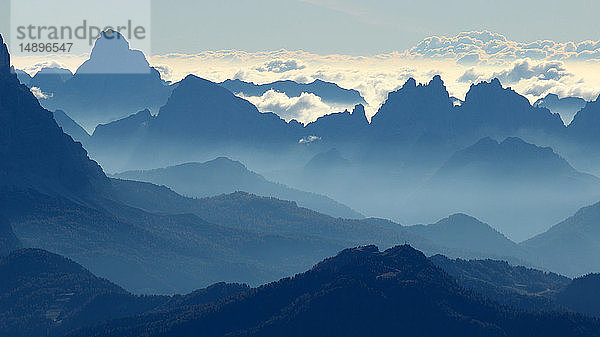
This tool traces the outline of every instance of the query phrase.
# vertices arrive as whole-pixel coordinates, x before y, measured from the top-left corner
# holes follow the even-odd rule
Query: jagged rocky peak
[[[368,120],[366,116],[366,112],[364,106],[365,105],[359,104],[355,106],[351,114],[351,115],[355,120],[359,120],[362,122],[368,123]]]
[[[524,97],[520,95],[510,88],[504,88],[499,79],[495,78],[488,82],[484,81],[477,84],[471,84],[470,88],[466,95],[465,100],[466,105],[470,104],[483,102],[488,103],[496,102],[500,97],[509,96],[520,101],[518,102],[526,105],[530,105],[529,101]]]
[[[2,35],[0,33],[0,73],[8,73],[10,70],[10,57],[7,46],[4,42]]]
[[[386,101],[371,121],[374,126],[380,126],[386,128],[413,128],[421,121],[425,124],[444,119],[447,114],[452,110],[453,106],[450,96],[440,76],[436,75],[428,84],[418,84],[414,78],[409,78],[403,86],[399,90],[389,93]]]
[[[55,121],[52,113],[42,108],[28,88],[20,84],[16,76],[9,71],[10,58],[6,47],[3,42],[0,46],[0,57],[3,65],[0,69],[0,186],[10,186],[24,188],[33,188],[44,192],[78,194],[102,190],[108,186],[108,180],[98,165],[87,157],[87,153],[80,144],[75,142],[61,130]]]
[[[96,40],[89,60],[83,63],[76,72],[76,74],[147,74],[151,72],[150,66],[144,55],[141,51],[130,49],[130,45],[124,36],[117,32],[113,31],[106,31],[101,33],[101,36]]]

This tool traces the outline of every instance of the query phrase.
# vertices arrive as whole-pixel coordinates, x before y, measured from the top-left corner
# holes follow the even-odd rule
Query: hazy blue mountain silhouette
[[[592,148],[600,142],[600,138],[598,135],[598,125],[600,125],[600,100],[597,100],[587,103],[584,108],[578,111],[568,129],[570,138],[582,144],[587,144],[586,149]]]
[[[558,113],[553,114],[547,109],[532,106],[526,98],[509,88],[503,88],[498,78],[491,81],[473,84],[467,94],[464,103],[458,108],[462,118],[461,129],[466,130],[474,127],[477,138],[486,137],[502,138],[520,135],[528,139],[539,137],[538,133],[550,136],[556,136],[564,132],[565,127]]]
[[[549,94],[544,97],[538,100],[533,104],[536,107],[541,107],[549,109],[551,112],[560,114],[565,124],[569,125],[578,111],[585,107],[587,103],[584,99],[577,97],[569,97],[559,98],[559,96],[555,94]]]
[[[73,77],[73,74],[70,70],[61,68],[49,68],[45,67],[38,71],[29,82],[28,86],[31,88],[36,87],[40,89],[44,93],[49,96],[53,95],[61,90],[65,83]]]
[[[369,122],[365,114],[364,106],[361,104],[355,106],[352,112],[347,110],[343,112],[331,114],[320,117],[315,121],[306,125],[303,131],[306,137],[318,137],[319,142],[323,142],[329,146],[341,147],[358,152],[356,147],[360,147],[364,140],[363,138],[369,127]]]
[[[458,182],[479,179],[483,183],[490,181],[493,185],[498,180],[527,182],[536,183],[538,179],[545,183],[551,182],[573,187],[579,189],[587,185],[600,183],[600,179],[591,175],[581,173],[577,171],[565,160],[548,147],[541,147],[528,143],[517,137],[510,137],[498,142],[488,137],[480,140],[475,144],[454,154],[436,174],[432,181],[437,182],[444,180],[454,179]]]
[[[448,139],[455,136],[453,132],[459,132],[454,128],[454,123],[458,122],[457,117],[448,93],[439,74],[426,85],[421,84],[417,85],[413,78],[409,79],[399,90],[389,93],[386,101],[372,119],[371,124],[374,138],[381,142],[390,142],[389,146],[407,143],[407,145],[422,143],[428,143],[436,138]]]
[[[436,255],[429,258],[433,263],[457,280],[461,286],[481,294],[490,299],[507,306],[529,311],[565,311],[564,307],[556,301],[555,297],[572,283],[571,279],[557,274],[524,267],[512,265],[504,261],[492,260],[476,260],[450,259],[442,255]]]
[[[81,143],[85,145],[88,140],[89,140],[90,136],[83,128],[72,119],[62,110],[58,110],[53,113],[54,118],[56,122],[63,131],[65,133],[69,135],[76,141]]]
[[[216,204],[201,203],[197,200],[184,198],[168,190],[153,196],[155,203],[168,206],[159,210],[155,207],[134,208],[121,202],[123,189],[107,178],[100,167],[88,158],[84,149],[69,136],[63,133],[50,112],[43,109],[28,88],[20,83],[9,68],[10,60],[5,44],[0,44],[0,55],[0,129],[0,211],[10,224],[16,236],[25,247],[39,247],[74,259],[102,277],[109,277],[128,289],[140,292],[162,292],[185,291],[226,279],[258,284],[300,271],[324,257],[342,248],[349,238],[363,237],[358,230],[367,226],[359,224],[337,226],[337,236],[323,232],[309,237],[300,226],[296,235],[282,235],[228,227],[207,222],[201,218],[217,219],[220,224],[226,222],[231,213],[215,211]],[[177,205],[169,204],[170,197],[193,209],[201,209],[202,218],[190,211],[178,212]],[[128,196],[137,201],[148,197],[133,184]],[[268,220],[270,208],[264,207],[252,210],[275,228],[276,224]],[[221,200],[218,204],[225,209],[236,209],[234,201]],[[283,211],[278,224],[289,224],[293,217]],[[373,238],[379,235],[377,229],[369,228]],[[388,242],[402,239],[389,237]],[[310,212],[299,208],[300,213]]]
[[[516,240],[525,240],[548,229],[548,224],[557,222],[571,214],[582,206],[594,202],[600,198],[600,178],[577,171],[565,160],[548,147],[539,147],[514,137],[510,137],[501,142],[488,138],[483,138],[475,144],[457,152],[429,179],[416,198],[407,202],[409,206],[427,202],[433,214],[441,215],[457,211],[473,214],[493,224],[501,231]],[[500,212],[499,208],[510,209],[510,213]]]
[[[95,44],[89,59],[80,66],[73,77],[64,83],[61,89],[54,92],[52,97],[42,101],[43,106],[52,111],[60,109],[68,112],[74,120],[90,132],[99,124],[113,121],[127,116],[136,111],[147,109],[156,111],[165,104],[172,90],[168,84],[162,80],[158,71],[150,67],[143,53],[129,48],[129,43],[119,34],[115,32],[116,38],[108,38],[106,32],[102,34]]]
[[[462,105],[455,105],[449,95],[439,74],[427,84],[418,84],[411,78],[398,90],[389,94],[387,100],[372,119],[370,139],[386,148],[382,155],[395,156],[403,160],[415,161],[421,158],[438,163],[453,152],[471,144],[483,137],[503,138],[513,136],[520,136],[530,140],[556,136],[560,136],[564,131],[565,127],[558,114],[552,114],[548,109],[532,107],[528,100],[511,89],[505,89],[497,79],[471,86]]]
[[[327,171],[334,171],[348,167],[350,165],[350,161],[343,156],[338,149],[334,148],[327,151],[317,154],[305,165],[304,170],[305,172],[314,173],[312,174],[324,173]]]
[[[408,246],[399,246],[381,252],[373,245],[346,250],[318,264],[307,272],[251,290],[210,307],[194,307],[110,322],[94,328],[81,330],[69,336],[181,336],[202,332],[203,336],[243,335],[248,336],[384,336],[401,334],[405,336],[561,336],[565,335],[590,336],[600,333],[600,325],[597,321],[581,316],[556,313],[529,313],[505,308],[463,289],[447,274],[437,267],[420,252]]]
[[[355,211],[325,196],[293,189],[267,180],[262,176],[249,170],[242,163],[223,157],[204,163],[188,163],[165,168],[141,171],[129,171],[113,175],[117,178],[149,182],[159,185],[164,185],[183,195],[200,198],[243,191],[262,196],[269,196],[284,200],[292,200],[297,202],[299,206],[309,208],[321,213],[327,214],[335,217],[352,218],[362,218],[363,216]]]
[[[462,257],[469,257],[468,251],[478,252],[480,254],[487,254],[489,258],[493,256],[503,258],[523,258],[527,255],[518,245],[490,226],[470,216],[463,214],[455,214],[434,224],[428,225],[418,225],[406,227],[407,230],[438,244],[445,247],[452,248],[458,251],[463,251]]]
[[[128,142],[133,144],[144,143],[143,147],[136,148],[133,154],[134,158],[128,161],[141,163],[146,167],[155,167],[190,161],[191,158],[212,158],[225,155],[240,158],[246,162],[256,158],[259,151],[275,156],[278,152],[298,144],[302,125],[298,123],[287,123],[276,115],[271,113],[261,114],[254,105],[236,96],[228,90],[210,81],[190,75],[178,83],[166,105],[162,107],[157,117],[151,117],[146,114],[130,117],[122,121],[102,126],[102,133],[94,133],[91,140],[94,145],[90,150],[103,163],[109,164],[112,154],[121,151],[119,145],[115,148],[111,147],[111,136],[106,138],[102,136],[122,134],[121,138],[131,138]],[[144,132],[136,132],[142,128]]]
[[[23,84],[29,87],[30,82],[32,78],[33,77],[26,72],[22,70],[16,69],[14,69],[14,72],[16,75],[21,84]]]
[[[520,245],[531,251],[535,257],[533,261],[537,265],[550,269],[568,276],[580,276],[592,272],[600,272],[600,261],[596,258],[600,252],[600,203],[583,208],[572,216],[552,227],[548,231],[526,241]]]
[[[261,96],[269,90],[273,90],[279,92],[284,93],[289,97],[299,97],[303,93],[311,93],[321,98],[323,102],[331,104],[342,104],[346,105],[367,104],[358,91],[351,89],[344,89],[340,87],[335,83],[327,82],[318,79],[310,83],[298,83],[290,80],[284,81],[280,81],[264,84],[256,84],[242,81],[238,79],[233,80],[227,80],[218,84],[237,94],[242,93],[246,96]]]

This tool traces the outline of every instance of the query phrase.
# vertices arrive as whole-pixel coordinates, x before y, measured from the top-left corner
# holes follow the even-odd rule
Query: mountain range
[[[557,222],[569,216],[582,206],[594,203],[600,199],[600,178],[577,171],[563,158],[547,147],[540,147],[526,142],[519,138],[511,137],[499,142],[490,138],[483,138],[476,143],[452,155],[435,173],[412,200],[407,202],[419,203],[428,200],[432,214],[436,216],[461,211],[485,219],[516,240],[525,240],[548,229],[548,224]],[[510,213],[498,212],[499,205],[505,209],[510,209]]]
[[[122,179],[149,182],[159,185],[165,185],[179,194],[191,197],[200,198],[233,193],[239,191],[243,191],[262,196],[273,197],[284,200],[293,200],[301,207],[308,208],[334,217],[353,218],[364,218],[361,214],[325,196],[293,189],[267,180],[262,176],[247,169],[242,163],[223,157],[203,163],[188,163],[165,168],[141,171],[129,171],[113,175],[113,177]]]
[[[157,314],[144,315],[111,322],[74,332],[68,336],[184,336],[200,333],[204,336],[308,336],[354,336],[375,335],[382,336],[402,334],[408,336],[472,336],[476,335],[495,336],[589,336],[600,333],[598,321],[578,315],[555,313],[531,313],[501,306],[460,287],[457,282],[418,251],[409,246],[399,246],[380,252],[375,245],[343,250],[337,256],[325,260],[304,273],[256,288],[211,305],[177,309]]]
[[[310,83],[299,83],[290,80],[273,82],[264,84],[256,84],[242,81],[238,79],[227,80],[218,84],[237,94],[242,94],[246,96],[261,96],[271,89],[277,92],[285,93],[289,97],[299,97],[304,93],[309,93],[314,95],[320,97],[323,102],[335,105],[349,105],[353,106],[359,104],[366,104],[366,102],[359,92],[355,90],[344,89],[333,83],[323,81],[318,79]]]
[[[29,86],[39,86],[48,97],[39,101],[49,111],[63,110],[87,131],[91,133],[98,124],[110,122],[127,116],[135,112],[146,108],[156,112],[161,106],[165,104],[172,90],[171,86],[161,79],[159,72],[149,65],[142,52],[130,49],[129,44],[119,33],[113,32],[117,37],[108,37],[104,31],[95,44],[89,59],[78,68],[74,75],[70,76],[63,70],[57,69],[49,69],[40,73],[40,80],[36,80],[37,75],[30,81]],[[48,76],[43,76],[45,72],[50,72]]]

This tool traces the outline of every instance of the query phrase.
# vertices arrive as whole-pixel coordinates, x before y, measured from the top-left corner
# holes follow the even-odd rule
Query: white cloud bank
[[[453,37],[437,36],[428,37],[404,53],[404,55],[412,57],[441,58],[446,59],[450,58],[458,60],[461,64],[476,64],[482,62],[488,62],[495,63],[527,58],[534,60],[561,60],[582,61],[600,59],[600,41],[562,42],[557,42],[549,40],[540,40],[532,42],[521,42],[511,41],[504,35],[487,31],[473,31],[469,32],[463,32]]]
[[[321,98],[311,93],[303,93],[298,97],[289,97],[285,94],[271,89],[266,92],[261,96],[246,96],[242,93],[237,95],[249,101],[257,107],[262,112],[274,112],[287,121],[294,119],[305,124],[314,121],[321,116],[345,110],[348,107],[335,106],[331,106],[323,102]]]
[[[150,63],[158,69],[166,80],[176,81],[191,73],[216,82],[234,78],[259,84],[282,80],[293,80],[304,83],[319,79],[336,83],[344,88],[358,90],[368,103],[366,110],[368,116],[373,116],[386,98],[388,93],[400,87],[410,77],[414,77],[418,82],[427,83],[436,73],[441,75],[451,95],[463,99],[471,83],[496,77],[500,78],[503,84],[513,88],[533,102],[549,93],[557,93],[560,97],[577,96],[589,100],[596,99],[600,91],[600,41],[563,42],[547,41],[521,42],[513,41],[502,35],[486,31],[461,33],[451,37],[439,36],[428,37],[407,51],[368,56],[332,55],[322,55],[301,51],[282,50],[259,52],[249,52],[234,50],[206,51],[195,54],[178,54],[156,55],[149,58]],[[275,111],[286,119],[295,118],[304,122],[334,111],[340,107],[327,106],[315,96],[305,95],[299,98],[291,98],[274,92],[258,97],[247,97],[263,112]],[[86,58],[63,57],[55,60],[73,71]],[[22,69],[28,65],[40,64],[40,59],[17,59],[13,60],[16,68]]]

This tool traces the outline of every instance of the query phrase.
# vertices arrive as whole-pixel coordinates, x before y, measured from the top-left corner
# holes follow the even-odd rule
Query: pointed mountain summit
[[[189,74],[185,79],[180,82],[164,107],[162,107],[156,119],[151,122],[150,127],[151,136],[155,139],[161,138],[170,142],[186,142],[209,141],[223,143],[238,143],[243,142],[264,143],[281,139],[287,128],[287,123],[274,114],[267,113],[263,114],[258,111],[256,107],[247,101],[236,96],[228,90],[210,81]]]
[[[0,35],[0,74],[4,75],[9,72],[10,72],[11,68],[10,61],[10,56],[8,52],[8,48],[4,42],[2,35]]]
[[[565,128],[560,115],[551,113],[547,108],[533,107],[527,99],[510,88],[504,88],[498,79],[495,78],[489,82],[483,82],[471,85],[463,104],[459,108],[462,119],[463,128],[475,130],[475,136],[484,137],[504,137],[517,136],[521,133],[531,132],[533,134],[541,132],[550,135],[560,134]]]
[[[379,137],[383,136],[394,142],[400,140],[416,142],[421,138],[441,135],[447,138],[453,129],[449,125],[453,119],[453,105],[445,86],[440,76],[436,75],[428,84],[421,84],[417,85],[415,79],[411,78],[399,90],[389,93],[387,100],[372,119],[371,125]]]
[[[320,117],[314,122],[307,124],[304,129],[305,136],[315,136],[321,138],[321,140],[333,146],[343,146],[343,143],[354,143],[358,141],[361,136],[364,136],[369,126],[369,122],[367,119],[364,106],[358,103],[351,112],[347,110],[341,113],[336,113],[327,115]]]
[[[421,202],[427,201],[431,212],[445,214],[457,211],[473,214],[491,223],[514,240],[523,240],[548,229],[548,224],[560,221],[583,205],[597,201],[600,196],[600,178],[577,171],[563,158],[548,147],[540,147],[515,137],[511,137],[499,142],[488,137],[482,139],[475,144],[457,152],[429,179],[423,192]],[[510,214],[502,209],[511,209]]]
[[[513,242],[488,224],[484,223],[473,217],[463,214],[455,214],[434,224],[428,225],[419,225],[407,227],[407,230],[438,244],[445,247],[466,251],[468,250],[486,255],[490,257],[494,256],[499,257],[511,256],[512,257],[522,257],[523,254],[517,244]]]
[[[189,163],[158,169],[139,171],[129,171],[114,175],[116,178],[149,182],[159,185],[164,185],[183,195],[199,198],[214,196],[242,191],[248,192],[256,195],[294,201],[301,207],[305,207],[334,217],[353,218],[363,218],[363,216],[347,207],[325,196],[302,191],[269,181],[262,176],[248,169],[242,163],[223,157],[203,163]]]
[[[137,111],[148,109],[155,113],[165,104],[172,91],[172,87],[162,80],[158,71],[150,66],[143,53],[137,50],[130,50],[128,41],[120,34],[115,31],[111,34],[104,32],[96,42],[89,59],[80,66],[73,77],[69,80],[49,98],[41,101],[44,107],[51,111],[60,110],[66,111],[79,124],[91,134],[97,125],[111,122],[127,116]]]
[[[96,42],[90,55],[90,59],[86,61],[77,69],[76,74],[148,74],[152,70],[145,56],[141,51],[130,49],[129,43],[124,36],[117,32],[111,31],[104,31]]]

